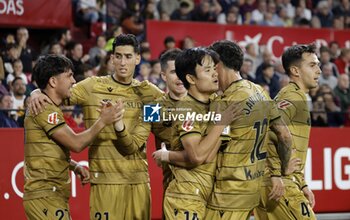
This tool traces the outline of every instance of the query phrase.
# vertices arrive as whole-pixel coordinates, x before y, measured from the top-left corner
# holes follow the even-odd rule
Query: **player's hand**
[[[48,103],[53,104],[51,100],[49,97],[41,93],[40,90],[36,90],[31,93],[31,97],[28,106],[29,109],[32,114],[37,115],[44,110],[47,104]]]
[[[302,189],[302,190],[305,196],[308,200],[310,203],[311,208],[314,208],[315,204],[315,197],[312,191],[311,191],[307,186]]]
[[[105,102],[101,101],[101,105],[100,109],[96,109],[101,113],[100,116],[100,120],[106,125],[110,125],[116,122],[121,120],[123,118],[124,110],[125,112],[123,104],[121,101],[116,102],[118,103],[113,104],[110,102]]]
[[[88,184],[90,181],[90,176],[89,171],[82,166],[80,165],[76,165],[76,169],[75,167],[74,172],[80,180],[82,184],[83,185]]]
[[[220,125],[225,125],[225,126],[229,125],[238,118],[240,117],[243,111],[242,112],[242,107],[240,103],[234,102],[235,103],[231,103],[225,110],[222,109],[222,105],[224,104],[218,103],[218,104],[216,108],[216,113],[221,114],[221,121],[216,123]]]
[[[156,163],[159,167],[162,167],[162,162],[169,162],[169,152],[166,148],[166,146],[164,142],[162,142],[161,145],[161,149],[157,150],[158,151],[153,152],[152,156]]]
[[[300,168],[301,160],[300,158],[292,158],[294,159],[290,159],[289,163],[288,161],[288,166],[285,171],[284,174],[285,175],[289,175],[293,173]]]
[[[281,177],[271,177],[272,187],[271,191],[268,196],[269,196],[269,200],[275,200],[277,201],[284,195],[285,191],[285,187],[283,181]]]

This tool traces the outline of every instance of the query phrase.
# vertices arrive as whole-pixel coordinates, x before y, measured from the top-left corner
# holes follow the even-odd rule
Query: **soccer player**
[[[249,219],[253,209],[260,203],[259,187],[264,173],[265,165],[266,152],[263,151],[262,147],[268,128],[276,133],[279,141],[278,149],[280,154],[283,170],[289,162],[291,151],[291,137],[287,127],[280,118],[280,114],[271,99],[261,87],[249,81],[242,79],[239,73],[243,62],[243,53],[240,47],[233,42],[224,40],[213,43],[210,47],[220,55],[220,62],[218,64],[219,86],[224,93],[215,100],[228,103],[233,102],[243,102],[243,114],[229,125],[222,136],[222,141],[218,155],[215,179],[213,191],[208,201],[206,219]],[[277,191],[273,194],[278,194],[281,192]]]
[[[146,158],[146,142],[151,130],[151,123],[145,123],[141,120],[143,103],[149,103],[164,94],[155,86],[147,81],[141,83],[133,78],[136,65],[140,63],[140,50],[139,43],[134,35],[128,34],[123,34],[116,37],[113,44],[113,51],[112,60],[115,67],[115,74],[101,77],[90,77],[78,83],[72,89],[72,95],[66,104],[75,104],[83,106],[84,120],[86,127],[90,127],[97,119],[97,115],[94,110],[101,100],[107,100],[113,103],[118,100],[122,99],[124,105],[125,111],[123,118],[112,126],[108,126],[100,132],[96,140],[90,145],[89,152],[89,161],[91,181],[90,204],[90,219],[150,219],[150,207],[151,203],[149,183],[148,165]],[[32,100],[37,106],[42,100]],[[35,107],[32,111],[37,111]]]
[[[291,82],[279,92],[275,99],[279,110],[284,120],[287,124],[292,135],[293,142],[292,146],[293,150],[291,166],[299,165],[297,169],[290,175],[283,175],[280,169],[280,163],[278,157],[276,157],[277,151],[272,147],[268,148],[267,169],[265,176],[265,185],[262,189],[262,201],[256,213],[258,219],[268,219],[272,220],[287,219],[316,219],[315,215],[312,209],[315,204],[315,199],[304,178],[304,170],[308,146],[310,130],[310,115],[308,107],[306,94],[309,90],[318,86],[318,79],[321,72],[318,59],[315,52],[315,45],[312,44],[308,45],[295,45],[287,49],[282,56],[282,64],[287,74],[290,78]],[[286,189],[285,195],[278,201],[269,199],[268,195],[271,189],[269,182],[270,176],[281,177]],[[273,135],[269,141],[269,145],[275,146]]]
[[[206,211],[206,202],[212,190],[216,164],[216,155],[219,145],[219,138],[225,127],[222,123],[212,127],[207,131],[209,121],[203,121],[192,119],[183,120],[185,121],[178,120],[174,122],[171,143],[171,152],[164,149],[156,151],[152,156],[157,160],[168,162],[174,176],[165,193],[164,204],[163,208],[166,219],[203,219]],[[202,115],[213,113],[209,112],[210,96],[218,90],[218,75],[216,71],[216,65],[218,61],[218,56],[214,51],[203,48],[194,48],[183,51],[176,59],[175,64],[176,74],[188,90],[188,94],[177,103],[176,108],[182,108],[184,111],[178,110],[173,113],[179,115],[188,113],[198,115]],[[234,120],[239,111],[238,107],[231,105],[221,114],[221,121],[228,122]],[[191,169],[184,167],[192,167]]]
[[[68,127],[64,120],[62,111],[59,107],[65,98],[69,98],[71,94],[70,89],[75,82],[72,70],[73,66],[70,60],[62,56],[53,55],[49,55],[40,59],[34,68],[33,74],[40,89],[44,95],[52,101],[47,105],[44,111],[37,115],[33,115],[28,111],[25,118],[25,160],[24,171],[25,181],[23,202],[27,218],[32,220],[45,219],[62,219],[67,220],[71,219],[70,217],[68,201],[70,194],[70,183],[69,170],[73,170],[79,177],[80,175],[83,185],[89,181],[89,172],[70,159],[70,151],[79,152],[83,150],[98,134],[106,125],[110,125],[114,122],[122,118],[122,104],[107,107],[105,103],[100,110],[101,114],[93,124],[85,131],[77,134]]]
[[[159,103],[162,108],[163,112],[168,115],[175,110],[176,103],[183,97],[188,93],[184,86],[181,80],[177,76],[175,70],[175,59],[182,51],[178,48],[169,50],[162,54],[160,58],[161,68],[161,75],[167,86],[168,93],[162,97],[156,100],[156,103]],[[170,149],[170,141],[173,121],[162,121],[160,122],[156,122],[152,123],[152,131],[155,136],[156,146],[157,150],[161,149],[163,143],[163,147],[166,147],[166,149]],[[172,178],[172,174],[170,169],[167,163],[162,163],[163,175],[163,191],[165,191],[168,185]]]

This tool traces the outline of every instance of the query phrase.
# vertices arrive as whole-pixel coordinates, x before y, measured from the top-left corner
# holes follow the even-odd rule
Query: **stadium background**
[[[140,39],[148,39],[152,58],[156,58],[164,49],[163,41],[168,36],[172,36],[177,46],[181,45],[183,39],[187,36],[191,36],[195,41],[196,46],[207,45],[216,40],[227,39],[237,41],[243,47],[250,43],[254,43],[271,50],[275,58],[279,58],[284,48],[297,43],[308,43],[315,41],[318,46],[325,46],[332,41],[337,41],[340,47],[350,47],[350,29],[339,30],[334,28],[313,29],[300,27],[292,27],[288,28],[242,25],[229,25],[210,23],[147,20],[144,24],[147,28],[144,36],[139,35]],[[311,133],[310,148],[306,170],[306,179],[316,196],[316,203],[315,212],[320,213],[336,213],[339,214],[328,219],[350,219],[350,203],[348,199],[350,195],[350,128],[313,128]],[[9,32],[14,32],[19,27],[24,26],[30,30],[29,44],[35,49],[40,49],[42,41],[47,41],[58,29],[67,28],[72,31],[73,38],[83,44],[85,53],[95,43],[96,37],[104,31],[111,24],[107,22],[96,22],[82,25],[77,23],[75,16],[75,1],[65,0],[58,1],[50,0],[42,0],[28,1],[22,0],[0,0],[0,38]],[[23,190],[23,176],[22,171],[24,131],[20,128],[16,129],[0,128],[0,144],[2,152],[0,158],[0,219],[12,219],[19,220],[24,219],[24,212],[22,206],[21,194]],[[88,206],[89,186],[81,187],[78,181],[72,178],[72,197],[70,201],[73,219],[88,219],[89,210]],[[149,168],[151,176],[152,200],[152,218],[158,220],[161,216],[161,201],[162,195],[161,170],[149,159]],[[87,165],[87,150],[82,153],[73,157],[83,164]],[[154,141],[151,135],[148,145],[148,155],[154,151]]]

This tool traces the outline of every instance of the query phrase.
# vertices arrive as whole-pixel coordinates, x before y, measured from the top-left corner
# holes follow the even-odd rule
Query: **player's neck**
[[[50,89],[45,89],[41,91],[43,92],[41,93],[43,93],[50,98],[53,103],[57,106],[58,106],[63,102],[63,98],[60,97],[59,94],[57,94],[54,90]]]
[[[209,98],[211,94],[203,93],[199,92],[198,90],[193,88],[194,87],[190,87],[188,91],[188,94],[192,96],[194,98],[201,102],[206,103],[210,102],[209,101]]]
[[[240,72],[237,72],[233,70],[229,71],[228,71],[224,73],[226,77],[225,80],[222,81],[224,82],[220,82],[221,88],[219,88],[223,91],[224,91],[234,82],[242,79],[242,78],[239,73]]]
[[[133,78],[132,76],[128,77],[123,77],[117,76],[115,73],[113,76],[116,81],[122,84],[131,84]]]
[[[186,96],[187,92],[183,93],[175,93],[171,91],[169,91],[169,94],[170,98],[171,98],[175,100],[179,100],[185,96]]]

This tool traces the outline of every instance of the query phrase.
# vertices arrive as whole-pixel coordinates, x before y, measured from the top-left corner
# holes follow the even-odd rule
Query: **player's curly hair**
[[[289,76],[291,75],[290,68],[291,67],[294,65],[299,65],[302,60],[302,55],[305,53],[316,53],[316,46],[313,42],[312,44],[304,45],[294,45],[290,47],[283,53],[282,58],[282,63],[283,67],[285,70],[287,75]]]
[[[42,56],[44,57],[40,58],[36,64],[33,69],[33,77],[37,83],[38,87],[41,89],[45,89],[50,78],[51,77],[66,72],[70,70],[74,70],[74,67],[72,63],[67,57],[61,55],[57,55],[49,54],[51,55]]]
[[[183,83],[185,88],[189,89],[190,85],[186,78],[186,75],[189,74],[195,76],[196,76],[196,72],[195,69],[197,64],[201,66],[202,64],[203,66],[203,58],[206,56],[210,56],[213,60],[216,65],[219,61],[219,55],[214,51],[210,49],[202,47],[197,47],[195,48],[187,49],[177,56],[175,62],[175,70],[178,77],[182,82]]]
[[[135,36],[136,35],[130,34],[121,34],[116,37],[115,38],[114,40],[112,49],[114,55],[115,49],[116,47],[121,46],[132,46],[136,54],[140,54],[140,45],[138,41]]]
[[[227,40],[221,40],[213,43],[209,48],[215,51],[219,54],[220,58],[220,60],[223,64],[225,66],[230,69],[232,69],[236,71],[240,71],[242,64],[243,66],[243,61],[244,55],[242,49],[235,43],[231,41]]]

